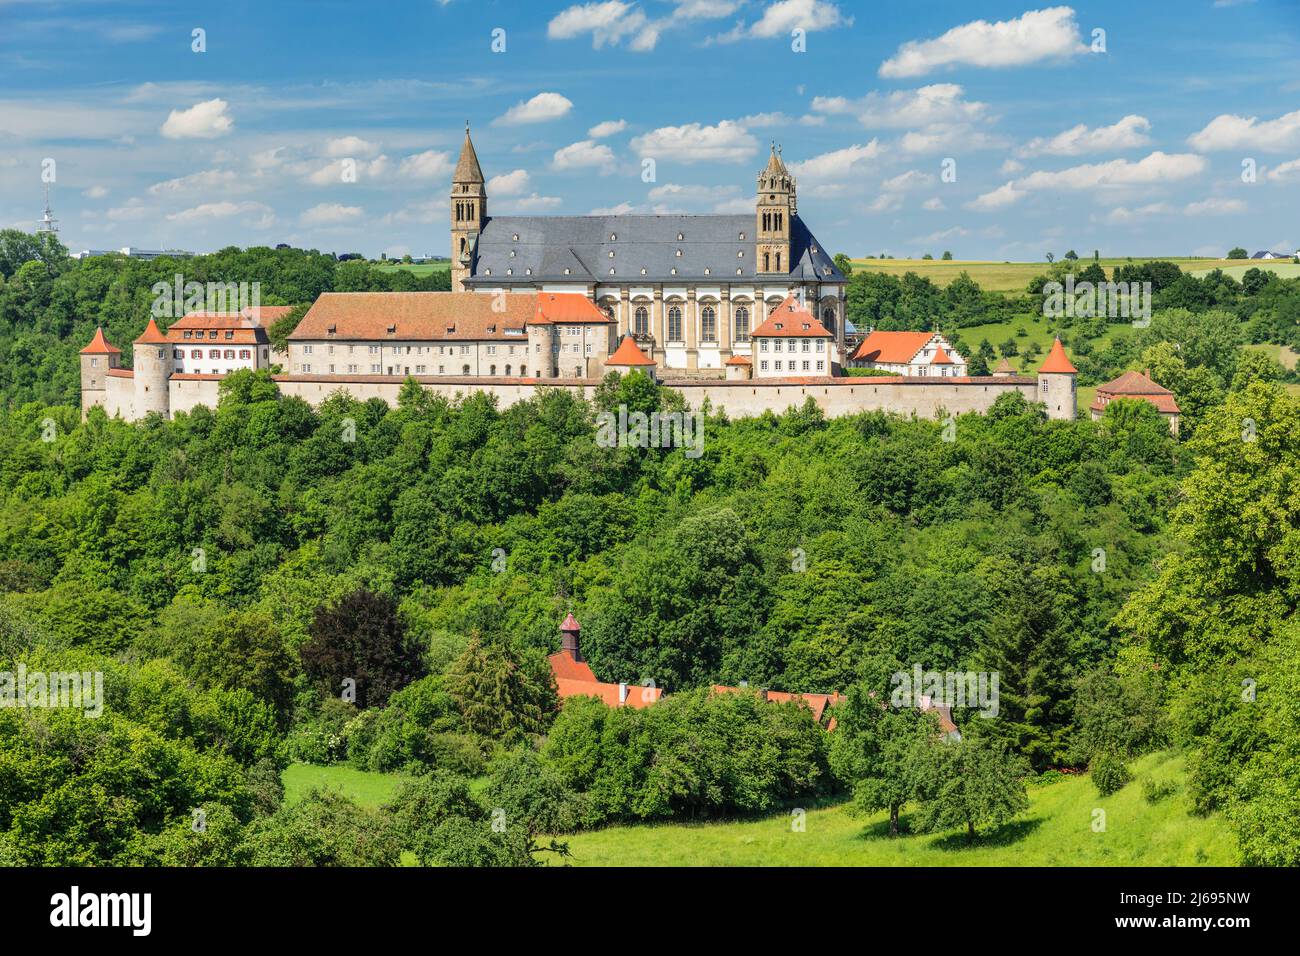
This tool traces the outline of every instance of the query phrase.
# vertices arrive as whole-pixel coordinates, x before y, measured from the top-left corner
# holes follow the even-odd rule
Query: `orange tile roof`
[[[788,295],[784,301],[773,309],[766,320],[751,333],[751,338],[762,337],[796,337],[800,338],[817,337],[831,337],[830,333],[813,315],[800,305],[794,295]]]
[[[135,340],[135,344],[166,344],[168,340],[164,334],[158,327],[154,319],[151,317],[148,322],[145,331]]]
[[[1066,355],[1064,348],[1059,338],[1055,338],[1048,356],[1043,365],[1039,368],[1040,373],[1077,373],[1077,369],[1073,366]]]
[[[500,296],[475,292],[351,292],[321,294],[289,337],[289,341],[352,340],[507,340],[526,341],[522,330],[538,313],[538,293],[508,293]]]
[[[121,350],[107,342],[103,332],[102,327],[97,327],[95,334],[90,343],[80,351],[80,354],[120,354]]]
[[[1180,410],[1176,402],[1173,392],[1157,384],[1147,375],[1130,369],[1114,380],[1097,387],[1096,398],[1090,407],[1093,410],[1102,411],[1109,400],[1120,398],[1139,398],[1147,401],[1156,406],[1159,411],[1166,414],[1179,414]]]
[[[854,360],[891,364],[909,364],[935,334],[931,332],[893,331],[872,331],[862,342],[850,358]]]
[[[256,324],[271,324],[293,310],[294,306],[259,306],[245,308],[240,312]]]
[[[200,335],[186,339],[183,332],[192,330],[179,328],[174,324],[165,335],[166,341],[177,345],[198,347],[208,345],[215,347],[238,344],[270,344],[265,328],[253,327],[218,330],[199,328]],[[205,331],[221,331],[217,338],[202,335]]]
[[[133,370],[129,369],[115,368],[106,369],[106,374],[113,377],[133,378]]]
[[[625,366],[629,367],[652,366],[656,364],[653,360],[649,359],[636,344],[632,336],[626,334],[617,349],[605,362],[605,366]]]
[[[578,680],[557,677],[557,687],[561,700],[577,696],[589,696],[598,698],[610,707],[625,706],[641,709],[658,702],[664,696],[661,688],[644,687],[638,684],[627,684],[625,701],[619,702],[620,684]]]
[[[612,319],[585,296],[577,293],[537,293],[536,321],[555,324],[610,323]],[[484,293],[473,293],[480,295]]]
[[[934,357],[932,359],[931,364],[953,364],[953,360],[948,355],[946,351],[941,346],[937,346]]]
[[[752,365],[751,359],[745,356],[736,354],[738,355],[733,355],[726,361],[725,365],[739,366]]]
[[[577,661],[564,650],[548,656],[551,668],[557,680],[561,679],[591,682],[598,682],[590,667],[585,661]]]
[[[794,693],[768,690],[765,695],[768,702],[783,703],[794,701],[800,701],[809,707],[816,722],[820,723],[824,714],[829,706],[839,702],[841,698],[839,694]],[[711,689],[714,693],[723,694],[739,693],[745,691],[756,691],[758,688],[742,688],[723,685],[712,685]]]

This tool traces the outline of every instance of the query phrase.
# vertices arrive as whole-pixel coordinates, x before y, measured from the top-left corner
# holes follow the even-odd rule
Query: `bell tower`
[[[487,198],[484,177],[471,140],[469,125],[467,121],[463,146],[453,175],[450,207],[451,221],[451,291],[466,291],[462,281],[472,274],[478,238],[486,219]]]
[[[757,186],[756,271],[760,274],[789,274],[792,264],[790,260],[792,220],[797,211],[795,181],[781,158],[779,148],[773,142],[767,167],[758,175]]]

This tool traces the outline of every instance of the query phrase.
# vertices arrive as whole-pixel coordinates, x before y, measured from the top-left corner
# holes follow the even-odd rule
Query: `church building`
[[[723,378],[730,359],[739,356],[755,362],[753,333],[789,297],[815,317],[832,339],[823,374],[833,374],[844,362],[845,277],[797,213],[797,184],[774,144],[765,168],[757,176],[754,214],[728,215],[489,216],[486,183],[468,129],[453,176],[451,199],[452,290],[489,293],[524,291],[579,293],[590,299],[616,323],[616,342],[628,334],[663,373],[675,378]]]

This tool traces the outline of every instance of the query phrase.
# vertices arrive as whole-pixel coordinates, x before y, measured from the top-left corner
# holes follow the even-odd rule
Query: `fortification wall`
[[[121,375],[108,375],[105,379],[105,385],[103,405],[107,417],[120,417],[126,420],[134,420],[135,381],[133,377]]]

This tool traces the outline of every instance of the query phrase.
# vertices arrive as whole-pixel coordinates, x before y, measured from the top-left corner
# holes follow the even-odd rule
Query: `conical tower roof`
[[[1039,369],[1040,373],[1065,373],[1076,374],[1077,370],[1068,359],[1060,339],[1056,338],[1044,363]]]
[[[465,137],[460,156],[453,175],[453,183],[485,184],[485,180],[471,140],[468,122],[466,126]]]
[[[80,354],[108,354],[119,353],[120,355],[121,350],[110,344],[106,339],[103,332],[102,327],[97,327],[95,334],[91,341],[86,347],[81,350]]]
[[[773,176],[788,176],[789,172],[780,155],[775,142],[771,143],[771,150],[768,162],[762,174],[763,179]]]
[[[151,317],[143,333],[135,340],[135,344],[163,344],[167,342],[167,338],[158,327],[154,319]]]

